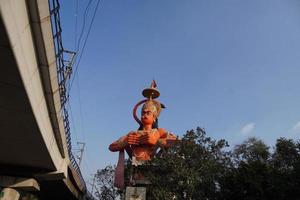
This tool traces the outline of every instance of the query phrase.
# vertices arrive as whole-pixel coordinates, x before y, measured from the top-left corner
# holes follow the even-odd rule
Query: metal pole
[[[98,174],[94,174],[93,182],[92,186],[92,190],[91,192],[93,195],[93,188],[94,190],[96,176]]]
[[[82,145],[83,146],[79,149],[80,153],[78,160],[79,158],[78,166],[79,164],[79,168],[80,167],[83,156],[84,150],[86,143],[82,142],[77,142],[78,145]]]

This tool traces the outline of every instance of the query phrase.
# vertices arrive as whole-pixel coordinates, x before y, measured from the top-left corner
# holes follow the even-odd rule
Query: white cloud
[[[299,133],[300,133],[300,121],[299,121],[293,126],[292,131],[292,132],[296,134]]]
[[[241,128],[241,131],[240,131],[242,135],[248,135],[252,132],[255,127],[255,123],[249,123],[245,125]]]

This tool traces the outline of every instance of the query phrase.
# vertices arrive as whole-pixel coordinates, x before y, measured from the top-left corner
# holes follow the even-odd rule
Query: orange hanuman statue
[[[133,115],[136,121],[140,124],[140,128],[136,131],[130,131],[127,135],[123,136],[109,146],[109,150],[113,152],[120,151],[118,165],[116,171],[115,185],[122,189],[124,180],[120,177],[124,172],[124,154],[124,150],[126,150],[134,165],[139,165],[146,161],[151,159],[155,154],[158,148],[164,148],[169,146],[176,140],[176,136],[162,128],[158,128],[158,118],[162,109],[166,107],[158,101],[154,99],[160,95],[158,90],[156,88],[156,84],[154,80],[152,81],[151,87],[144,90],[143,94],[147,99],[143,100],[136,104],[133,110]],[[136,113],[137,109],[142,103],[143,105],[141,112],[141,120],[137,117]]]

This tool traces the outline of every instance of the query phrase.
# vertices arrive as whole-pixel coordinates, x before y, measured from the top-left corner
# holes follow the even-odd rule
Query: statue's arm
[[[119,151],[124,149],[128,144],[127,139],[128,141],[127,136],[126,134],[125,136],[123,136],[111,144],[109,146],[109,150],[113,152]]]
[[[132,131],[126,135],[120,138],[116,141],[109,145],[109,150],[113,152],[119,151],[131,146],[128,145],[138,145],[139,143],[139,137],[136,132]]]
[[[157,132],[144,134],[140,137],[140,140],[139,140],[141,144],[154,145],[160,145],[161,142],[163,146],[165,142],[166,144],[168,133],[163,128],[159,128]]]
[[[159,147],[163,148],[165,147],[169,147],[178,140],[177,136],[175,134],[167,132],[165,129],[159,128],[159,131],[161,136],[158,141],[157,143]]]
[[[158,140],[159,140],[160,136],[160,133],[159,132],[156,132],[152,133],[146,133],[141,135],[139,139],[140,144],[152,145],[156,145]]]

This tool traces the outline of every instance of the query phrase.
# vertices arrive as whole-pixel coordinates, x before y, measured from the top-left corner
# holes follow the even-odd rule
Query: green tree
[[[177,199],[231,200],[285,200],[287,199],[296,200],[300,199],[300,143],[287,138],[279,138],[272,153],[269,148],[262,140],[252,137],[237,145],[229,152],[226,140],[214,140],[206,135],[205,130],[200,127],[195,130],[186,131],[186,134],[171,147],[167,149],[162,149],[145,167],[145,175],[152,183],[147,189],[147,200],[156,199],[162,200]],[[97,179],[98,189],[97,196],[101,199],[117,199],[120,197],[118,191],[113,185],[114,171],[114,167],[110,166],[97,172]],[[131,165],[128,160],[126,167],[125,175],[128,183]]]
[[[299,144],[295,143],[292,139],[280,138],[276,141],[275,151],[272,157],[274,158],[272,160],[275,167],[277,169],[282,172],[290,172],[294,170],[295,169],[295,165],[299,162],[299,156],[300,158],[299,151]]]
[[[299,190],[300,184],[300,158],[299,151],[300,153],[299,142],[294,141],[290,139],[283,138],[279,138],[276,143],[274,152],[272,156],[272,160],[271,162],[273,170],[271,177],[273,185],[273,193],[276,194],[276,199],[299,199],[300,194]]]
[[[235,146],[232,156],[233,162],[233,166],[227,169],[226,174],[221,178],[224,178],[220,181],[221,189],[221,199],[234,199],[257,200],[270,199],[270,190],[271,184],[269,176],[271,175],[271,170],[269,166],[269,162],[270,156],[269,147],[262,141],[256,138],[251,137],[240,145]]]
[[[102,169],[97,171],[96,176],[96,180],[97,182],[96,187],[96,191],[95,193],[96,197],[102,200],[114,200],[120,198],[120,194],[117,188],[115,187],[114,186],[114,179],[115,167],[109,165]]]
[[[148,177],[152,183],[148,191],[148,199],[217,199],[220,190],[219,185],[219,180],[230,161],[230,157],[224,148],[228,146],[226,140],[221,140],[217,141],[212,139],[206,135],[205,130],[201,128],[197,128],[195,131],[191,130],[186,133],[180,141],[170,148],[166,150],[164,150],[150,162],[151,166],[147,174]]]
[[[257,162],[266,163],[270,157],[269,147],[261,140],[254,137],[250,137],[240,145],[236,145],[234,149],[233,156],[235,160],[236,164],[247,163]]]

